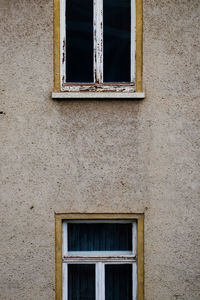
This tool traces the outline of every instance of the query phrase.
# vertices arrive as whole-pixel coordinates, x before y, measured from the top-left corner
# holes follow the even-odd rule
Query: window
[[[56,214],[56,300],[144,300],[143,285],[143,215],[126,214]]]
[[[67,97],[99,97],[103,98],[107,97],[144,98],[142,86],[142,0],[54,0],[54,90],[53,97],[63,98]]]

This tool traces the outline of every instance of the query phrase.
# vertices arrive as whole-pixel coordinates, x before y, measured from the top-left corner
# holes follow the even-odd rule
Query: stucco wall
[[[199,0],[144,0],[144,79],[146,99],[138,101],[118,101],[89,100],[57,102],[50,97],[53,85],[52,26],[52,0],[0,0],[1,24],[1,109],[0,119],[1,159],[1,275],[0,300],[47,300],[54,299],[54,211],[67,212],[145,212],[145,300],[200,300],[200,235],[199,172],[199,123],[200,77],[199,73],[200,51],[200,4]]]

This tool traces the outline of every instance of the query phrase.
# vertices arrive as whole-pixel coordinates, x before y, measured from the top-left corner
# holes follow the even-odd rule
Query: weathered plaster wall
[[[200,251],[199,156],[199,122],[200,78],[199,74],[200,48],[199,26],[200,22],[200,0],[144,0],[144,81],[147,98],[143,101],[101,101],[90,100],[55,102],[51,98],[53,66],[52,47],[52,0],[0,0],[1,24],[1,109],[0,119],[1,161],[1,287],[0,296],[1,300],[54,300],[54,211],[77,212],[145,212],[145,288],[146,300],[200,300]]]

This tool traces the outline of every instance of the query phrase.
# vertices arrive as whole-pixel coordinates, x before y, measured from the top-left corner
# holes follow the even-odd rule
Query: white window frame
[[[72,220],[64,220],[62,223],[62,300],[68,300],[68,264],[95,264],[95,286],[96,296],[95,300],[105,300],[105,264],[132,264],[132,300],[137,300],[137,236],[137,220]],[[132,251],[92,251],[84,252],[80,251],[72,252],[68,251],[68,223],[125,223],[132,224]]]
[[[96,54],[96,60],[94,54],[95,76],[95,82],[90,84],[67,83],[65,78],[66,74],[65,70],[66,68],[66,57],[65,53],[66,49],[66,42],[67,42],[65,30],[65,7],[66,3],[65,0],[54,0],[54,77],[54,86],[52,94],[52,98],[56,99],[75,98],[111,98],[118,99],[122,98],[139,99],[143,99],[145,96],[143,88],[143,0],[131,0],[131,9],[132,13],[131,24],[131,58],[132,62],[130,67],[131,73],[131,82],[122,84],[118,83],[108,83],[102,84],[103,72],[102,68],[103,64],[103,57],[102,44],[97,42],[103,38],[103,26],[101,29],[101,25],[103,17],[101,13],[102,1],[104,0],[94,0],[94,25],[96,29],[96,33],[94,37],[94,41]]]
[[[70,83],[66,82],[66,53],[65,55],[66,47],[66,41],[67,43],[65,28],[65,8],[66,4],[65,0],[54,0],[54,86],[52,94],[52,98],[56,99],[75,98],[110,98],[119,99],[123,98],[138,99],[143,99],[145,96],[143,89],[143,11],[143,0],[131,0],[131,9],[132,13],[131,22],[131,64],[130,68],[131,74],[131,79],[129,83],[102,83],[103,73],[103,52],[102,43],[98,43],[103,37],[103,24],[101,27],[103,16],[101,11],[103,0],[94,0],[94,26],[97,30],[94,30],[94,45],[96,55],[94,55],[94,83]]]
[[[66,45],[67,41],[66,30],[66,0],[61,0],[60,11],[60,59],[61,71],[60,75],[61,89],[62,91],[73,92],[79,92],[83,91],[94,92],[94,91],[99,92],[135,92],[136,63],[136,0],[131,0],[131,57],[130,59],[131,63],[130,68],[131,74],[130,83],[103,83],[103,0],[93,0],[93,10],[94,14],[93,25],[93,38],[94,48],[93,55],[94,67],[93,71],[94,83],[70,83],[66,82]]]

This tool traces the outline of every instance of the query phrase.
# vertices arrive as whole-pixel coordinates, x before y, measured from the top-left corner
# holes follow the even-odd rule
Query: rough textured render
[[[73,100],[57,101],[51,99],[53,80],[52,0],[0,0],[1,24],[1,100],[0,108],[1,170],[1,277],[0,300],[53,300],[55,287],[54,274],[54,212],[145,212],[145,300],[200,300],[200,235],[199,172],[200,154],[199,150],[200,84],[199,66],[200,58],[200,0],[144,0],[144,80],[146,99],[137,101],[119,100]]]

